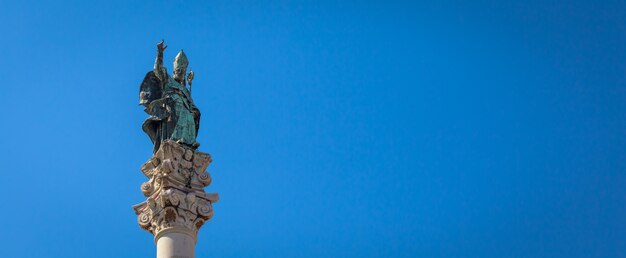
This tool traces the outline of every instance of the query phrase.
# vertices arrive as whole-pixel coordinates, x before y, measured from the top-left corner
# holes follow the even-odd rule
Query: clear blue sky
[[[192,96],[202,112],[199,147],[215,157],[210,169],[214,183],[206,190],[220,194],[213,219],[201,229],[196,254],[200,257],[626,257],[626,3],[622,1],[436,1],[419,3],[384,1],[108,1],[53,2],[7,1],[0,2],[0,89],[0,135],[4,135],[0,149],[0,212],[0,257],[153,257],[156,251],[150,234],[140,229],[131,206],[144,200],[139,188],[145,178],[138,169],[150,157],[152,145],[140,129],[146,115],[138,104],[138,85],[154,63],[157,42],[164,38],[169,47],[164,57],[169,70],[176,51],[184,47],[196,76]]]

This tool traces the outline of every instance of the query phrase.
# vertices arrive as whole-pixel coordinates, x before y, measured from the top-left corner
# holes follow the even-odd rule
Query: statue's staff
[[[192,88],[192,81],[194,78],[194,73],[190,67],[190,72],[188,74],[187,79],[189,86],[189,92],[191,96]]]

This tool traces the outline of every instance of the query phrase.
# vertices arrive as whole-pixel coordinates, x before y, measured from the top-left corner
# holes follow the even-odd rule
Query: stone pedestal
[[[142,166],[141,171],[150,179],[141,185],[141,189],[147,200],[133,207],[138,217],[138,221],[140,226],[154,235],[154,239],[157,246],[157,258],[190,258],[194,257],[194,250],[197,239],[197,233],[201,226],[213,216],[212,204],[218,201],[218,195],[205,193],[203,189],[211,183],[211,178],[206,169],[212,161],[209,154],[196,151],[186,146],[168,140],[163,142],[161,146],[151,159]]]

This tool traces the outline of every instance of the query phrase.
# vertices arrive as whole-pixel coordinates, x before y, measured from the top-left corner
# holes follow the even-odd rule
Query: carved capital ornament
[[[204,223],[212,218],[213,214],[212,204],[219,200],[219,196],[215,193],[207,193],[202,190],[211,183],[211,176],[205,171],[212,160],[209,154],[197,151],[189,147],[166,139],[157,151],[140,169],[149,180],[141,185],[141,189],[147,200],[133,207],[138,217],[138,221],[140,226],[154,235],[156,241],[163,233],[174,232],[187,234],[197,241],[197,233]]]

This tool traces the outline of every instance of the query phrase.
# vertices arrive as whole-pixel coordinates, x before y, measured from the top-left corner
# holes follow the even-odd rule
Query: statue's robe
[[[169,139],[186,145],[193,146],[196,142],[196,138],[199,127],[200,113],[194,104],[190,94],[186,87],[169,76],[164,76],[163,80],[159,79],[153,72],[149,72],[146,76],[140,90],[140,103],[146,107],[145,111],[151,116],[143,123],[142,128],[146,133],[154,144],[153,152],[157,151],[162,141]]]

